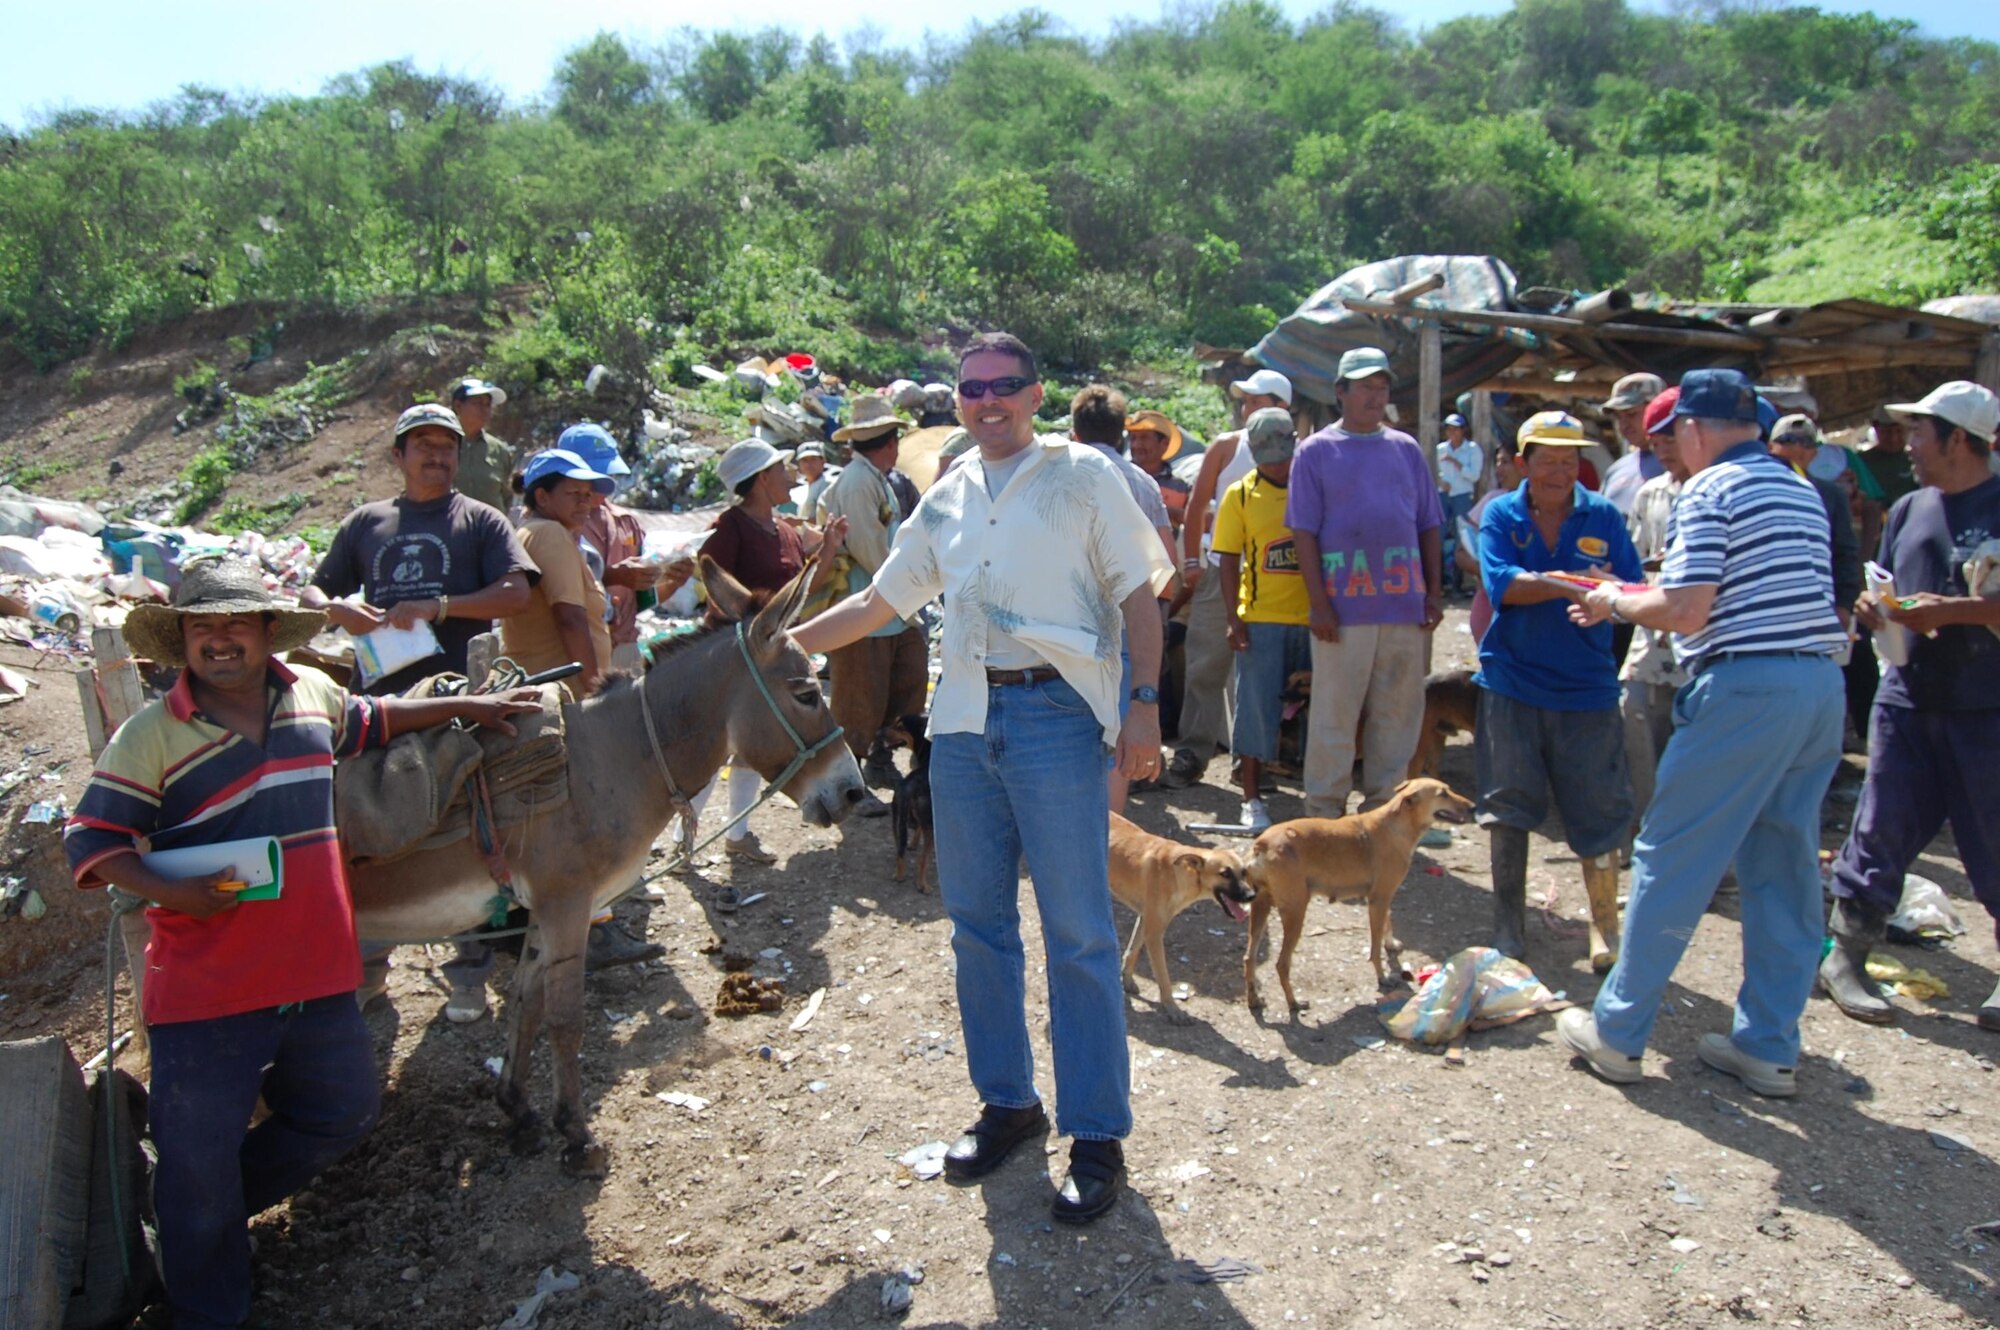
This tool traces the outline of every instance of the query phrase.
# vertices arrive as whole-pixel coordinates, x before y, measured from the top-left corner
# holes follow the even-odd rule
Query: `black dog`
[[[917,890],[928,891],[928,875],[933,849],[933,822],[930,781],[928,767],[931,744],[926,734],[927,722],[923,715],[903,716],[893,725],[884,728],[882,736],[891,747],[908,747],[912,754],[911,770],[896,783],[892,803],[892,815],[897,854],[895,880],[904,881],[906,855],[914,840],[917,857]]]

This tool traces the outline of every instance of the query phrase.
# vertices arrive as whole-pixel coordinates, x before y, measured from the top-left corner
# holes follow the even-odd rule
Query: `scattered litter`
[[[1700,1249],[1701,1243],[1686,1237],[1675,1237],[1669,1241],[1669,1247],[1674,1251],[1683,1255],[1690,1254]]]
[[[765,898],[769,894],[765,892],[758,892],[747,897],[741,898],[738,902],[738,906],[747,906],[755,903]]]
[[[775,1011],[782,1007],[784,995],[783,981],[776,979],[758,979],[738,970],[725,976],[713,1007],[716,1015],[736,1016]]]
[[[828,1087],[828,1082],[821,1080],[814,1080],[808,1084],[807,1088],[810,1094],[819,1094],[825,1091]]]
[[[945,1158],[948,1148],[947,1143],[940,1139],[917,1146],[897,1157],[896,1162],[917,1180],[929,1180],[940,1176],[943,1171]]]
[[[710,1105],[711,1100],[694,1094],[678,1091],[664,1091],[656,1093],[655,1099],[671,1106],[686,1108],[691,1115],[698,1115]]]
[[[762,959],[777,959],[782,957],[783,953],[783,948],[773,946],[762,949],[758,954]]]
[[[1923,969],[1908,967],[1895,958],[1879,953],[1870,953],[1865,968],[1869,977],[1888,986],[1896,994],[1924,1001],[1950,997],[1949,987],[1945,982]]]
[[[1968,1138],[1957,1134],[1937,1129],[1930,1129],[1928,1134],[1932,1143],[1936,1148],[1949,1152],[1973,1152],[1976,1148]]]
[[[1177,1002],[1186,1002],[1192,1000],[1194,992],[1191,984],[1184,981],[1174,984],[1173,995]]]
[[[880,1293],[880,1306],[883,1315],[889,1317],[901,1316],[909,1310],[913,1301],[913,1291],[909,1283],[897,1274],[884,1277]]]
[[[1251,1275],[1264,1273],[1262,1268],[1234,1257],[1224,1257],[1203,1261],[1187,1258],[1174,1262],[1172,1268],[1176,1280],[1183,1283],[1198,1284],[1238,1282]]]
[[[1016,1258],[1009,1253],[1003,1251],[995,1253],[994,1260],[995,1264],[1012,1267],[1017,1264]]]
[[[64,800],[59,796],[52,799],[37,801],[30,806],[22,820],[24,824],[53,824],[64,820],[67,816]]]
[[[545,1267],[538,1276],[533,1294],[518,1303],[512,1316],[500,1324],[499,1330],[533,1330],[537,1325],[543,1305],[549,1298],[558,1293],[576,1290],[581,1285],[577,1275],[566,1271],[558,1275],[553,1267]]]
[[[1195,1161],[1187,1161],[1174,1167],[1168,1171],[1168,1176],[1172,1181],[1184,1183],[1212,1172],[1210,1168]]]
[[[1704,1204],[1698,1196],[1684,1185],[1673,1174],[1667,1174],[1664,1180],[1663,1187],[1671,1192],[1671,1199],[1674,1203],[1699,1209],[1704,1208]]]
[[[504,1069],[504,1058],[500,1056],[495,1056],[485,1059],[483,1065],[488,1074],[497,1077],[501,1075]]]
[[[11,669],[0,667],[0,706],[20,699],[26,696],[30,686],[30,682],[27,677]]]
[[[1442,827],[1429,827],[1418,837],[1417,845],[1421,848],[1448,848],[1455,843],[1450,831]]]
[[[1358,1047],[1364,1050],[1371,1051],[1383,1048],[1387,1041],[1383,1036],[1372,1034],[1365,1034],[1351,1037],[1353,1043]]]
[[[821,1008],[826,995],[826,989],[822,987],[815,990],[809,998],[804,1008],[792,1021],[789,1028],[792,1033],[803,1032],[811,1023]]]

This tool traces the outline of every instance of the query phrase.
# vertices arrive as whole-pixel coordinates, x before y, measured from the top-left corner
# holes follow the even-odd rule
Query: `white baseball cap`
[[[717,465],[717,477],[731,497],[740,483],[779,463],[790,461],[793,455],[790,451],[778,450],[763,439],[750,438],[738,442],[725,451]]]
[[[1956,380],[1939,385],[1917,403],[1887,404],[1883,410],[1898,415],[1924,415],[1937,417],[1989,443],[1993,441],[2000,430],[2000,399],[1991,390],[1970,381]]]
[[[1240,398],[1255,395],[1275,396],[1288,405],[1293,402],[1293,387],[1288,377],[1273,369],[1259,369],[1244,379],[1230,384],[1229,389],[1231,395]]]

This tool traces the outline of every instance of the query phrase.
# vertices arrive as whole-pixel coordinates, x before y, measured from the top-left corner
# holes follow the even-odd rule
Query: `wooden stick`
[[[1445,279],[1442,273],[1434,273],[1428,277],[1416,280],[1394,291],[1390,297],[1390,303],[1396,305],[1407,305],[1418,297],[1444,287]]]
[[[1664,344],[1767,353],[1773,348],[1773,341],[1720,330],[1673,328],[1614,323],[1588,324],[1566,317],[1503,311],[1469,311],[1428,308],[1418,312],[1420,316],[1441,321],[1519,328],[1557,334],[1591,336],[1611,340],[1648,341]],[[1390,303],[1345,297],[1345,307],[1360,313],[1412,317],[1412,311]]]

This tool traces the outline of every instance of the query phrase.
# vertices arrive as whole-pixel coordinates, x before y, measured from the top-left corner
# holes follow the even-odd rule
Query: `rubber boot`
[[[1520,959],[1525,952],[1526,885],[1529,833],[1524,830],[1497,825],[1490,828],[1490,859],[1494,908],[1494,923],[1491,946],[1509,958]]]
[[[1621,924],[1618,901],[1619,871],[1617,851],[1583,860],[1582,865],[1591,918],[1589,930],[1590,962],[1594,971],[1601,974],[1609,971],[1615,963],[1620,942]]]
[[[1887,917],[1858,900],[1842,899],[1836,901],[1828,922],[1833,944],[1819,967],[1817,987],[1849,1017],[1866,1023],[1887,1024],[1895,1020],[1895,1008],[1881,997],[1874,982],[1866,975],[1865,964],[1871,948],[1885,941]]]

